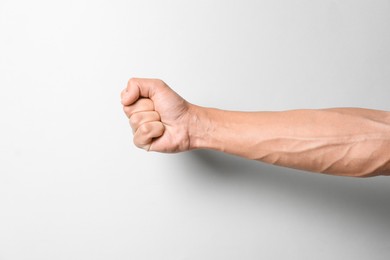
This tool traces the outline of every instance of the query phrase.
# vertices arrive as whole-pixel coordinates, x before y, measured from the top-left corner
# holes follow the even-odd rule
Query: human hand
[[[190,149],[190,145],[189,126],[191,118],[191,104],[185,100],[171,89],[167,84],[160,80],[156,79],[151,79],[131,78],[128,82],[127,87],[121,92],[121,100],[123,107],[125,113],[129,119],[134,135],[133,142],[138,147],[150,151],[164,152],[169,153],[185,151]]]

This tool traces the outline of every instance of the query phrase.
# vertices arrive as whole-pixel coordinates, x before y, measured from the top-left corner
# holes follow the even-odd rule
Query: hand
[[[169,153],[185,151],[190,149],[190,144],[189,129],[191,104],[181,97],[162,81],[157,79],[147,79],[133,78],[128,81],[127,88],[122,91],[121,98],[125,113],[129,119],[134,135],[134,144],[138,147],[150,151],[164,152]]]

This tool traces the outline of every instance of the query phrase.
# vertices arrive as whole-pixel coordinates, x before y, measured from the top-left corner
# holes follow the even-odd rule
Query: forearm
[[[386,174],[390,174],[390,113],[383,111],[353,108],[326,109],[320,110],[297,110],[278,112],[236,112],[193,106],[194,116],[190,130],[191,149],[203,148],[217,150],[268,163],[305,170],[339,175],[356,176],[368,176]]]

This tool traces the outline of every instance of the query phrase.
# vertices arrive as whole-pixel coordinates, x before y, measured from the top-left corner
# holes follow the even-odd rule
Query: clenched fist
[[[191,120],[191,110],[192,105],[185,100],[176,93],[162,81],[157,79],[149,79],[133,78],[128,81],[128,86],[121,92],[121,99],[124,111],[128,118],[134,134],[134,144],[138,147],[150,151],[165,152],[169,153],[185,151],[190,149],[189,125]]]

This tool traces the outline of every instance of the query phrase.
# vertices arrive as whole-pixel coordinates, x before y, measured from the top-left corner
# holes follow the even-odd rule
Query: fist
[[[127,87],[121,92],[121,100],[124,111],[129,120],[133,133],[133,141],[136,146],[145,150],[170,153],[190,150],[189,124],[191,120],[191,104],[185,100],[176,93],[166,84],[162,81],[157,79],[147,79],[131,78],[128,82]]]

